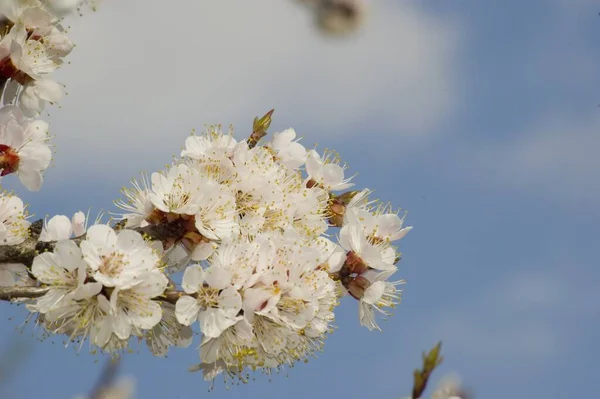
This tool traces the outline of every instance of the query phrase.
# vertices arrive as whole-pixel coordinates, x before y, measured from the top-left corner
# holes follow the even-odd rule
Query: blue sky
[[[69,96],[47,117],[56,136],[56,156],[41,192],[28,193],[8,180],[38,216],[89,208],[110,210],[120,188],[139,172],[155,170],[169,161],[192,128],[212,123],[235,124],[237,135],[244,138],[253,117],[275,107],[273,132],[293,126],[308,146],[335,148],[357,176],[356,186],[374,188],[378,197],[409,211],[408,220],[415,228],[402,243],[401,276],[407,280],[402,304],[380,334],[358,326],[355,303],[344,301],[337,315],[338,330],[328,339],[324,354],[271,380],[261,376],[248,385],[209,393],[214,399],[244,396],[251,398],[357,397],[398,398],[410,393],[412,369],[418,365],[421,352],[442,339],[446,360],[434,379],[455,370],[480,399],[588,397],[596,389],[596,341],[600,314],[599,273],[594,245],[598,240],[600,185],[596,172],[600,167],[600,53],[596,40],[600,31],[600,6],[593,0],[542,0],[487,2],[468,0],[431,1],[371,0],[368,21],[360,35],[342,41],[322,38],[312,28],[309,15],[291,1],[274,0],[221,2],[182,0],[174,4],[150,0],[103,1],[98,12],[72,19],[72,35],[78,45],[58,79],[68,86]],[[0,395],[11,399],[68,398],[88,391],[100,371],[103,359],[61,347],[60,340],[39,342],[28,328],[20,335],[13,330],[25,316],[23,309],[1,304],[0,351],[18,341],[31,349]],[[137,398],[195,398],[208,393],[200,375],[185,371],[198,357],[193,348],[172,351],[168,359],[153,358],[142,346],[140,353],[125,357],[122,371],[138,379]]]

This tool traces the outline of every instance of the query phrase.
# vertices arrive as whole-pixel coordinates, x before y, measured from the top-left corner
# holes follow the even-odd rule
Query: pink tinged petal
[[[204,271],[200,265],[192,265],[185,269],[182,281],[182,287],[186,293],[190,294],[198,292],[200,288],[204,282]]]
[[[252,322],[254,317],[254,313],[264,308],[273,294],[262,289],[256,288],[249,288],[244,291],[243,296],[243,304],[244,314],[248,321]]]
[[[385,281],[376,281],[369,286],[365,291],[363,296],[361,300],[368,304],[373,305],[380,300],[385,291]]]
[[[232,276],[232,272],[227,269],[212,266],[205,270],[204,279],[209,286],[216,289],[223,289],[230,285]]]
[[[206,337],[213,338],[219,337],[226,329],[235,324],[236,320],[229,318],[221,309],[209,308],[200,312],[198,316],[198,320],[200,325],[200,330]]]
[[[195,322],[198,318],[198,314],[202,308],[196,299],[192,297],[188,296],[183,296],[178,299],[176,303],[175,314],[178,322],[186,326],[189,326]]]
[[[43,178],[42,174],[38,171],[32,170],[24,170],[20,169],[16,172],[21,182],[25,187],[31,191],[39,191],[43,182]]]

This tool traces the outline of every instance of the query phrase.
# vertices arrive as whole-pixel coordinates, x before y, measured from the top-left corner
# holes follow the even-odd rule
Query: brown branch
[[[38,298],[44,295],[48,292],[49,288],[47,287],[22,287],[17,286],[13,287],[0,287],[0,300],[11,301],[17,299],[31,299]]]
[[[33,299],[41,297],[49,291],[50,287],[45,286],[35,287],[0,287],[0,300],[9,301],[21,299]],[[156,298],[159,300],[163,300],[174,305],[181,296],[186,295],[184,292],[174,289],[168,289],[160,296]]]

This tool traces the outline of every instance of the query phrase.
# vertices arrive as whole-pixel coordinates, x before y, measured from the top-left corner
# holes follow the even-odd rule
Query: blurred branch
[[[107,388],[108,388],[114,384],[120,364],[120,358],[114,358],[109,360],[108,360],[100,376],[90,394],[88,399],[102,399],[103,395]]]
[[[16,372],[27,357],[33,347],[26,342],[21,335],[15,334],[11,339],[5,338],[7,346],[0,355],[0,386],[2,386],[8,381],[10,376]]]

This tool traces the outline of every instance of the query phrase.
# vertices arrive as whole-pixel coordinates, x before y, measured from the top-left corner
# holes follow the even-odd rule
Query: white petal
[[[212,308],[199,312],[198,318],[201,330],[204,335],[210,338],[214,338],[218,337],[228,328],[236,323],[236,320],[228,318],[224,312],[220,309]]]
[[[365,291],[363,296],[361,300],[368,304],[373,305],[380,300],[382,296],[385,291],[385,281],[376,281],[369,286]]]
[[[204,282],[204,271],[200,265],[190,265],[184,272],[182,283],[182,287],[186,293],[190,294],[198,292]]]
[[[210,266],[205,272],[205,280],[210,287],[217,289],[223,289],[230,285],[232,276],[232,272],[224,268]]]
[[[29,169],[19,169],[17,172],[18,177],[24,186],[31,191],[38,191],[41,187],[43,180],[42,174],[38,171],[33,170]]]
[[[182,324],[186,326],[189,326],[194,323],[197,319],[201,308],[197,300],[189,296],[182,296],[177,300],[175,312],[177,320]]]

